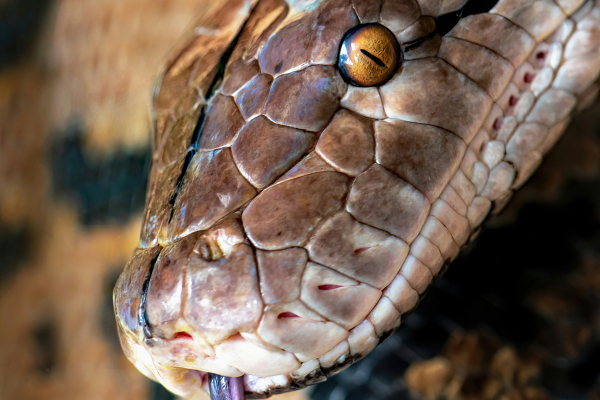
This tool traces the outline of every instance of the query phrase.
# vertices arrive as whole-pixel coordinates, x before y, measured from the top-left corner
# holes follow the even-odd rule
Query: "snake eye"
[[[343,39],[339,53],[338,64],[343,76],[352,84],[365,87],[381,85],[389,80],[397,71],[401,63],[402,54],[399,44],[393,33],[383,26],[378,24],[362,24],[349,31]]]

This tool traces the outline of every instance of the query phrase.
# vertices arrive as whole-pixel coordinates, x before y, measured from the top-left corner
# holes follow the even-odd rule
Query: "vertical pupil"
[[[379,66],[382,67],[386,67],[385,63],[377,57],[367,51],[368,50],[361,49],[360,51],[366,56],[374,62]]]

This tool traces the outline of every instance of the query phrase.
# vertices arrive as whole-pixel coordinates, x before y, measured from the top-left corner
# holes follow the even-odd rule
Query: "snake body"
[[[397,329],[435,279],[471,239],[489,214],[499,212],[537,167],[565,129],[575,111],[597,96],[600,65],[600,2],[596,0],[417,0],[226,0],[213,6],[172,54],[154,92],[154,154],[140,244],[121,276],[113,294],[122,347],[139,370],[180,396],[190,396],[209,387],[208,373],[239,378],[248,397],[261,398],[318,383],[356,362]],[[378,87],[356,87],[345,81],[336,67],[340,41],[356,25],[377,22],[395,34],[403,53],[403,64],[388,82]]]

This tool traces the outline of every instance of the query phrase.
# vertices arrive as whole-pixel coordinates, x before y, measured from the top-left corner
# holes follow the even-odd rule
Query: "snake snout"
[[[247,245],[241,224],[235,215],[222,221],[207,231],[191,234],[164,247],[154,266],[148,287],[145,314],[152,334],[164,339],[181,341],[192,337],[208,356],[214,356],[214,346],[236,333],[251,331],[258,323],[262,310],[262,301],[258,293],[258,283],[254,252],[251,246]]]
[[[298,369],[301,365],[294,355],[266,342],[257,333],[262,325],[268,325],[262,329],[269,331],[272,324],[279,326],[275,312],[275,322],[264,321],[265,306],[259,284],[257,259],[264,259],[247,241],[239,214],[234,213],[220,221],[208,230],[190,234],[165,246],[140,250],[132,257],[115,290],[115,306],[122,332],[123,346],[138,368],[148,376],[162,383],[173,392],[187,395],[209,384],[208,373],[231,377],[263,377],[282,376]]]

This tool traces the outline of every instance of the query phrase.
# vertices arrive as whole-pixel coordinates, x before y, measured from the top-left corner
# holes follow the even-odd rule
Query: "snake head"
[[[397,329],[402,319],[415,308],[426,289],[457,254],[491,209],[507,202],[513,190],[525,181],[561,131],[539,127],[551,117],[562,121],[568,114],[535,113],[532,122],[516,129],[520,103],[512,99],[535,84],[535,70],[527,70],[523,82],[511,83],[517,67],[523,65],[535,48],[563,36],[551,35],[580,1],[561,2],[565,10],[548,1],[384,0],[267,0],[253,1],[229,0],[214,4],[172,55],[154,91],[154,154],[140,244],[117,283],[113,296],[121,341],[127,356],[141,371],[180,396],[189,396],[223,382],[250,397],[261,398],[318,383],[356,362]],[[534,57],[528,65],[540,69],[546,65]],[[586,81],[564,78],[563,85]]]

